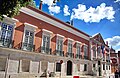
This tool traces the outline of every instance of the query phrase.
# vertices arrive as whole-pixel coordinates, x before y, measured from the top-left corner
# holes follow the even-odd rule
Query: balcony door
[[[42,43],[41,50],[42,48],[42,52],[48,52],[46,53],[50,52],[50,36],[48,35],[43,35]]]
[[[0,27],[0,46],[9,47],[10,47],[10,45],[12,41],[13,27],[13,25],[10,25],[6,23],[2,23]]]
[[[34,36],[34,32],[27,30],[25,32],[25,39],[22,45],[23,46],[23,50],[25,50],[32,51],[33,45]]]

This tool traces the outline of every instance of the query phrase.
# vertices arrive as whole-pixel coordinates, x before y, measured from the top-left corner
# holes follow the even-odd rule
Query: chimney
[[[42,10],[42,1],[40,1],[39,9]]]
[[[73,26],[73,20],[71,20],[71,26]]]

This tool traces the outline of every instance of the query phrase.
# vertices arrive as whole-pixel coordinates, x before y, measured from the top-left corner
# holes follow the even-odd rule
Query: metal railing
[[[41,46],[41,52],[44,53],[51,54],[52,49],[47,47]]]
[[[35,49],[35,45],[27,43],[22,43],[22,50],[30,51],[34,51]]]
[[[81,59],[82,57],[82,55],[77,54],[76,53],[75,58],[77,58]]]
[[[64,51],[56,50],[55,51],[55,55],[64,56]]]
[[[67,57],[71,57],[74,58],[74,53],[71,53],[67,52],[66,55]]]

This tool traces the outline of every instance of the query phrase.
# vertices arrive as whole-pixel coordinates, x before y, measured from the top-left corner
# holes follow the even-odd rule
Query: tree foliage
[[[35,3],[34,5],[33,0],[0,0],[0,20],[1,20],[5,17],[2,15],[5,15],[9,17],[12,17],[20,13],[19,12],[19,11],[21,7],[25,7],[29,5],[35,6]]]

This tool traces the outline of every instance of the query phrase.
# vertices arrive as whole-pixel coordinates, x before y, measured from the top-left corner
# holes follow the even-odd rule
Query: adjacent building
[[[30,6],[26,8],[22,8],[19,15],[12,18],[5,17],[3,21],[0,22],[0,74],[0,78],[15,78],[32,76],[33,77],[51,77],[66,78],[66,76],[72,77],[73,76],[91,75],[100,76],[104,76],[109,75],[111,74],[110,55],[110,51],[109,47],[104,41],[100,33],[97,34],[93,36],[92,37],[85,33],[77,29],[71,25],[60,20],[52,16],[45,13],[38,9],[37,9]]]

